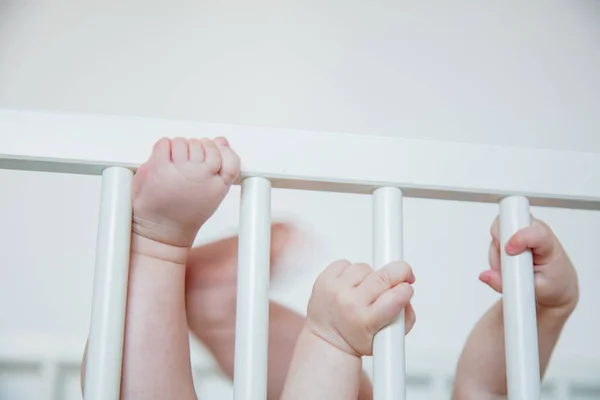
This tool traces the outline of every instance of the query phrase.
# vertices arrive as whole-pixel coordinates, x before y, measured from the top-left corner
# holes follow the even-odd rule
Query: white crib
[[[102,175],[102,189],[85,399],[118,399],[119,391],[128,270],[131,211],[131,181],[135,167],[145,160],[153,143],[162,136],[226,136],[242,158],[238,291],[237,331],[245,334],[236,336],[234,395],[235,400],[258,400],[266,398],[270,211],[271,187],[351,193],[373,194],[373,263],[376,268],[402,257],[402,197],[411,197],[478,202],[500,202],[502,242],[506,241],[515,231],[529,223],[529,205],[600,210],[600,154],[495,147],[465,144],[431,142],[378,137],[328,134],[162,120],[74,115],[7,110],[0,112],[0,169],[10,169]],[[532,263],[530,254],[510,258],[504,254],[502,262],[504,286],[507,371],[510,399],[538,399],[544,393],[560,398],[571,398],[573,393],[600,390],[600,365],[570,365],[549,371],[544,387],[540,386],[532,271],[522,265]],[[454,365],[444,357],[425,359],[406,373],[403,317],[377,334],[374,351],[374,387],[376,400],[406,399],[406,386],[423,386],[429,393],[448,394]],[[9,366],[29,366],[40,370],[52,394],[63,370],[77,369],[79,355],[65,350],[62,356],[44,358],[42,350],[23,350],[25,346],[11,345],[0,348],[0,363]]]

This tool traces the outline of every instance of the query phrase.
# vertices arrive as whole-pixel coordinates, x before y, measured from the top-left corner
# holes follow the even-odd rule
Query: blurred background
[[[506,1],[502,3],[374,1],[155,1],[31,1],[1,0],[0,5],[0,107],[54,111],[195,120],[209,122],[537,148],[600,152],[600,3],[596,1]],[[80,399],[78,365],[89,323],[100,179],[95,177],[8,171],[0,173],[0,400]],[[453,370],[469,330],[498,296],[478,281],[478,274],[487,267],[489,227],[498,210],[496,205],[409,199],[405,200],[405,256],[418,274],[414,304],[419,320],[406,341],[410,399],[448,399]],[[272,286],[272,298],[304,314],[314,277],[334,258],[371,261],[371,200],[369,196],[274,190],[273,216],[295,221],[310,238],[310,247],[291,248]],[[599,212],[534,208],[534,214],[550,223],[578,268],[582,297],[557,346],[545,388],[544,399],[600,399],[600,321],[598,317],[600,270],[600,216]],[[197,389],[202,400],[233,398],[230,383],[221,375],[199,343],[193,345]],[[239,189],[235,188],[198,237],[198,244],[237,232]]]

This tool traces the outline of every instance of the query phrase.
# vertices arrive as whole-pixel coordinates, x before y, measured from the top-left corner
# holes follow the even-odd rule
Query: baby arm
[[[566,252],[550,228],[542,221],[534,219],[532,225],[517,232],[506,245],[506,250],[509,255],[518,255],[527,250],[532,250],[534,265],[534,277],[537,308],[537,319],[540,372],[543,376],[563,327],[577,304],[579,292],[576,272]],[[453,399],[505,399],[507,395],[506,368],[504,337],[503,304],[499,299],[476,325],[469,337],[459,360],[453,394]],[[502,281],[500,261],[500,248],[498,218],[491,229],[492,239],[490,250],[490,270],[483,272],[480,276],[480,280],[502,294]]]
[[[362,369],[362,356],[372,355],[373,338],[376,332],[391,322],[405,308],[407,333],[415,323],[415,315],[410,303],[413,293],[412,284],[415,278],[409,265],[402,262],[391,263],[379,270],[374,271],[366,264],[351,264],[346,261],[337,261],[330,265],[317,279],[309,302],[306,322],[303,331],[299,336],[282,396],[282,400],[326,400],[354,400],[358,397],[360,380]]]
[[[162,139],[155,144],[150,159],[137,170],[133,182],[133,217],[130,264],[121,389],[121,399],[195,399],[190,361],[188,327],[186,318],[185,291],[186,260],[198,231],[219,206],[239,172],[240,160],[224,138],[210,139]],[[81,375],[85,375],[85,359]]]

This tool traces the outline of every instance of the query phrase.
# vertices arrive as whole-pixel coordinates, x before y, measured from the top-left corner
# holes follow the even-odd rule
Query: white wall
[[[597,112],[600,106],[600,5],[593,1],[506,1],[493,4],[462,1],[408,2],[384,0],[276,1],[141,1],[49,2],[26,0],[4,0],[0,9],[0,104],[10,106],[157,116],[172,118],[343,132],[580,149],[600,149],[600,144],[594,135],[600,126]]]
[[[477,6],[467,2],[408,4],[388,1],[356,2],[182,2],[28,2],[6,1],[0,4],[0,106],[160,117],[293,128],[590,151],[600,151],[600,23],[600,7],[595,2],[505,2],[500,5]],[[89,313],[99,187],[99,178],[0,171],[1,194],[0,229],[0,335],[13,337],[36,331],[79,347],[84,343]],[[417,272],[415,306],[420,320],[408,339],[409,365],[424,353],[456,357],[470,328],[497,296],[477,281],[477,274],[486,267],[489,224],[497,211],[496,206],[407,199],[405,209],[406,256]],[[370,260],[370,201],[368,197],[304,192],[274,191],[273,207],[276,213],[295,214],[317,237],[317,246],[299,257],[289,257],[290,271],[274,283],[273,297],[303,312],[315,275],[333,258]],[[600,214],[592,212],[540,209],[535,214],[550,222],[570,252],[581,276],[581,303],[561,338],[556,357],[600,362],[599,327],[596,308],[600,300],[594,284],[599,281]],[[237,193],[235,189],[201,235],[202,241],[236,229]],[[0,370],[0,399],[15,399],[24,387]],[[230,392],[219,380],[203,384],[204,398],[221,398]]]

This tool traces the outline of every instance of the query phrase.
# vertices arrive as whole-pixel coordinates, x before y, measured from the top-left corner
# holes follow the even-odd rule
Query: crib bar
[[[132,213],[132,195],[131,186],[133,175],[131,170],[114,166],[103,171],[97,242],[90,332],[87,353],[84,399],[89,400],[118,400],[120,395],[121,371],[128,277],[130,246],[130,237]]]
[[[234,378],[234,400],[266,400],[267,386],[268,332],[269,314],[270,241],[271,183],[266,178],[252,177],[242,181],[240,220],[236,322]]]
[[[508,399],[540,399],[540,378],[534,284],[533,262],[531,250],[516,256],[509,256],[505,250],[506,242],[519,230],[530,225],[531,221],[528,198],[519,196],[512,196],[500,201],[500,232],[502,247],[501,256],[503,288],[503,299],[508,395]]]
[[[375,336],[373,354],[374,388],[374,400],[405,400],[406,394],[405,377],[406,373],[405,358],[405,321],[404,310],[395,321],[383,329]],[[374,268],[380,268],[386,264],[403,258],[402,209],[402,192],[398,188],[390,187],[383,187],[374,191],[373,196],[373,258]]]

